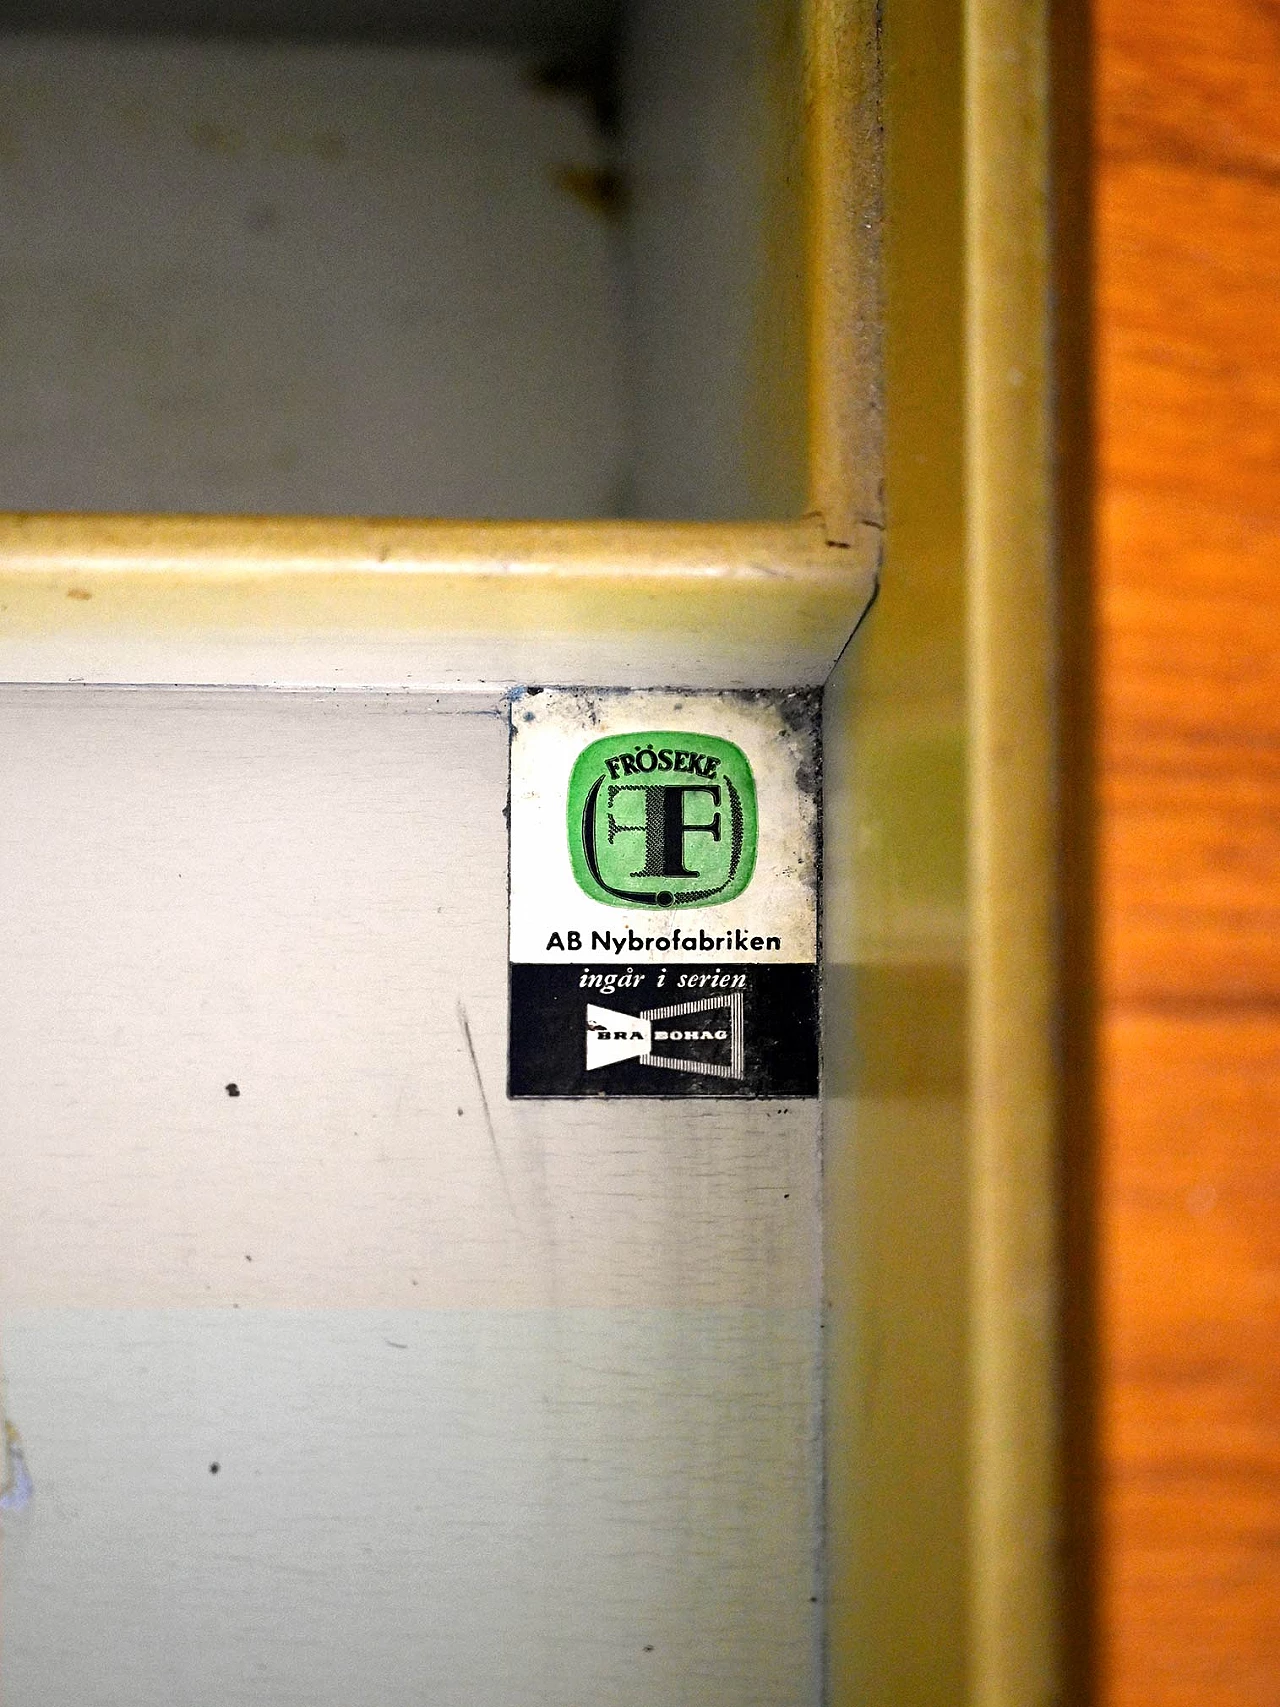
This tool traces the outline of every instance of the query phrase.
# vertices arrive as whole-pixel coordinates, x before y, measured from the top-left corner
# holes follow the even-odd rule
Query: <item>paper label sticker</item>
[[[664,690],[529,689],[513,696],[511,712],[509,1094],[514,1097],[807,1097],[818,1091],[818,697],[808,691],[681,693]]]

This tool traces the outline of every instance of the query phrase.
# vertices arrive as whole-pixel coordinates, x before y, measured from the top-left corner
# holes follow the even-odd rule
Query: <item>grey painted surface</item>
[[[413,40],[432,45],[499,45],[524,50],[573,54],[599,50],[616,23],[617,0],[0,0],[0,26],[16,29],[228,34],[294,38],[326,37]]]
[[[808,1707],[815,1701],[816,1614],[809,1530],[797,1520],[812,1502],[813,1316],[784,1310],[272,1311],[118,1310],[21,1312],[5,1324],[12,1408],[22,1416],[36,1495],[25,1513],[4,1518],[5,1611],[0,1700],[10,1707],[353,1707],[500,1707],[585,1702],[634,1707]]]
[[[627,329],[632,391],[631,505],[635,515],[679,519],[727,519],[800,514],[806,497],[801,459],[784,472],[765,443],[778,428],[774,415],[804,389],[802,343],[795,328],[771,327],[766,278],[780,248],[798,269],[803,233],[785,221],[786,198],[769,199],[783,167],[777,102],[801,98],[784,83],[796,48],[787,45],[787,24],[797,27],[793,0],[636,0],[626,13],[621,81],[630,201]],[[783,376],[779,365],[798,356],[800,371]],[[796,292],[795,315],[803,312],[803,298]]]
[[[800,513],[802,475],[780,477],[769,442],[800,381],[779,376],[802,342],[774,325],[767,284],[780,249],[799,242],[769,192],[779,175],[778,117],[790,0],[703,0],[678,6],[640,0],[626,10],[619,76],[623,134],[609,142],[594,127],[590,99],[550,94],[534,77],[554,46],[591,50],[609,24],[609,7],[512,4],[468,14],[443,1],[414,14],[427,40],[487,44],[488,50],[0,34],[0,508],[534,517],[636,516],[717,519]],[[566,187],[566,169],[583,192],[593,170],[622,168],[628,218],[618,223]]]
[[[557,174],[598,164],[602,152],[585,104],[536,88],[530,61],[505,54],[9,36],[0,41],[0,508],[579,517],[613,513],[621,486],[624,437],[616,236],[604,218],[565,190]]]
[[[0,1206],[0,1350],[36,1493],[26,1512],[5,1514],[0,1700],[8,1707],[197,1703],[625,1703],[784,1707],[816,1700],[818,1173],[816,1104],[506,1104],[504,1095],[506,726],[493,702],[459,696],[48,689],[0,692],[0,892],[3,1178]]]

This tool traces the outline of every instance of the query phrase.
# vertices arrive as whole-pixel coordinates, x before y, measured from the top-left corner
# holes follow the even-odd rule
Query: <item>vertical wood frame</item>
[[[828,1698],[833,1707],[1027,1707],[1051,1699],[1056,1666],[1053,1555],[1054,1356],[1052,1348],[1050,710],[1052,650],[1047,513],[1043,11],[1017,0],[888,0],[804,0],[797,41],[805,111],[800,216],[807,231],[806,402],[809,513],[792,521],[732,524],[508,524],[97,516],[0,517],[0,680],[457,687],[537,681],[714,687],[827,683],[827,814]],[[846,651],[875,589],[884,553],[884,595],[874,619]]]
[[[1055,1230],[1054,597],[1050,515],[1046,7],[1009,0],[889,0],[883,26],[887,517],[884,580],[878,608],[827,684],[827,1172],[829,1700],[844,1707],[1027,1706],[1059,1699]]]

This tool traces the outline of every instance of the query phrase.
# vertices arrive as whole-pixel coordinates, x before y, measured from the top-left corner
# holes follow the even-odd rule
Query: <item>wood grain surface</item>
[[[1280,11],[1262,0],[1100,0],[1094,19],[1094,126],[1097,540],[1098,1034],[1098,1697],[1110,1707],[1270,1707],[1280,1700]]]

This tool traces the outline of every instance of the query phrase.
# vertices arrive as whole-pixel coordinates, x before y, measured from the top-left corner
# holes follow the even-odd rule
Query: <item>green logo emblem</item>
[[[723,904],[741,894],[751,879],[757,851],[757,810],[754,780],[747,758],[735,744],[717,737],[677,731],[610,736],[589,744],[573,766],[568,795],[568,840],[575,880],[593,900],[620,907],[669,908]]]

